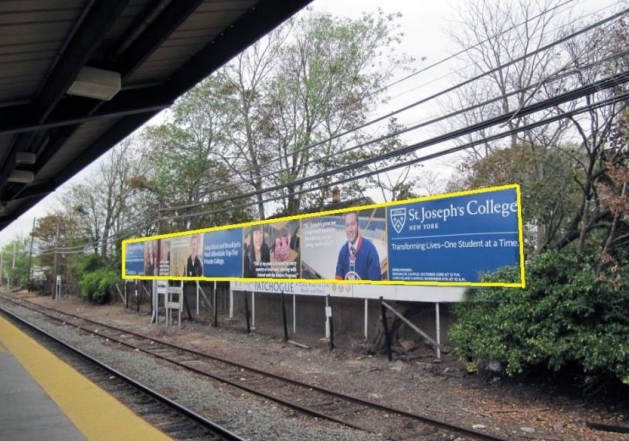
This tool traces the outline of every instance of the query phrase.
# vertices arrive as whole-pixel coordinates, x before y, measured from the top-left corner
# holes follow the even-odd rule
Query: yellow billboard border
[[[127,239],[122,241],[122,256],[121,269],[122,279],[129,280],[160,280],[183,281],[228,281],[249,282],[306,283],[329,284],[327,283],[358,285],[410,286],[489,287],[526,288],[524,253],[523,228],[520,185],[515,183],[507,185],[455,192],[404,200],[373,204],[299,215],[290,216],[274,219],[268,219],[224,226],[207,228],[140,238]],[[519,238],[520,274],[520,283],[484,282],[402,281],[382,281],[318,279],[244,278],[220,277],[173,277],[137,275],[125,275],[126,245],[130,244],[191,235],[209,232],[235,229],[294,220],[299,220],[343,213],[351,211],[373,209],[456,197],[500,191],[510,189],[516,189],[516,194]]]

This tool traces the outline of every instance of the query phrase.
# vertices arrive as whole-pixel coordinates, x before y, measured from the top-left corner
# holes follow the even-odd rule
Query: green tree
[[[199,198],[224,200],[223,191],[236,204],[253,203],[240,195],[246,192],[256,192],[257,218],[267,217],[265,200],[270,197],[278,200],[284,213],[296,214],[300,209],[323,205],[333,177],[298,183],[317,173],[333,169],[401,146],[398,141],[378,142],[343,153],[345,148],[370,141],[390,132],[395,121],[384,122],[380,127],[354,131],[378,105],[386,101],[385,84],[397,69],[404,69],[410,60],[394,51],[402,39],[395,22],[399,15],[367,14],[356,20],[345,19],[310,11],[299,18],[291,19],[259,41],[182,98],[180,107],[175,109],[172,122],[155,129],[151,132],[168,131],[163,147],[181,149],[192,137],[196,141],[202,139],[205,157],[197,162],[205,168],[194,175],[200,175],[210,169],[216,174],[203,185]],[[343,186],[344,198],[359,196],[377,182],[356,180]],[[337,175],[337,178],[350,178],[363,170],[353,169]],[[175,170],[170,162],[181,163],[182,157],[172,161],[168,160],[167,170]],[[349,136],[337,136],[350,130]],[[264,190],[275,187],[273,192]]]
[[[517,144],[511,147],[496,150],[480,160],[462,164],[461,170],[465,176],[461,182],[463,189],[471,189],[516,183],[521,185],[522,212],[525,229],[525,240],[529,251],[538,253],[543,251],[563,236],[568,226],[570,218],[578,208],[581,195],[581,190],[575,178],[582,173],[575,158],[580,154],[577,146],[562,146],[561,148],[549,149],[533,145]]]
[[[261,134],[279,160],[273,165],[277,172],[272,175],[271,185],[284,187],[279,193],[285,210],[294,215],[302,208],[321,204],[325,197],[324,191],[303,192],[328,187],[331,179],[349,178],[369,169],[353,168],[330,178],[295,184],[300,179],[399,148],[403,144],[395,137],[385,141],[365,144],[381,135],[389,134],[403,128],[394,120],[383,126],[353,132],[351,136],[336,137],[344,132],[351,131],[365,122],[369,114],[380,104],[386,101],[385,84],[397,70],[405,68],[410,59],[396,53],[395,49],[401,42],[401,35],[396,28],[397,14],[385,15],[381,11],[377,14],[364,14],[357,20],[344,19],[323,13],[312,13],[298,20],[290,39],[283,47],[277,64],[279,69],[272,82],[267,102],[264,129]],[[343,193],[349,197],[360,195],[361,190],[378,183],[367,181],[345,186]],[[345,152],[346,148],[363,143],[360,148]],[[317,148],[306,148],[316,142]]]
[[[25,286],[28,280],[28,263],[30,248],[30,237],[17,236],[0,250],[2,257],[2,267],[0,277],[0,281],[3,285],[7,284],[10,287],[14,287]]]
[[[37,252],[37,257],[38,263],[44,271],[47,278],[51,278],[55,270],[55,257],[56,255],[57,274],[64,274],[67,269],[68,261],[72,254],[67,252],[68,248],[74,252],[77,248],[81,249],[88,243],[89,237],[84,235],[84,231],[79,225],[75,215],[58,211],[37,219],[35,229],[30,233],[34,236]]]
[[[149,166],[142,175],[136,175],[134,185],[148,192],[151,198],[163,207],[182,206],[176,210],[169,210],[164,212],[165,221],[162,226],[162,232],[175,231],[242,222],[251,219],[250,210],[238,208],[237,204],[243,204],[247,200],[238,200],[234,202],[214,203],[213,201],[237,196],[241,191],[239,185],[232,185],[233,175],[225,164],[217,158],[217,152],[224,148],[225,127],[220,119],[224,115],[216,107],[211,96],[215,83],[213,79],[208,79],[178,100],[172,109],[172,121],[157,126],[147,127],[143,134],[146,149],[144,155],[145,161]],[[187,216],[199,211],[199,204],[206,210],[223,210],[218,213],[204,216]]]

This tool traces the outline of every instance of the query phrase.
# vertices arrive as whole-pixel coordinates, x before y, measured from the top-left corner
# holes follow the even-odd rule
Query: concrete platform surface
[[[143,440],[168,441],[173,439],[139,417],[120,402],[48,351],[5,319],[0,316],[0,440],[25,441],[135,441]]]

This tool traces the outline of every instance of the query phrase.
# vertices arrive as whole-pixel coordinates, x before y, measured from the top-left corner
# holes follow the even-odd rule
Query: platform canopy
[[[153,117],[200,81],[308,4],[311,0],[3,0],[0,4],[0,231],[81,170]]]

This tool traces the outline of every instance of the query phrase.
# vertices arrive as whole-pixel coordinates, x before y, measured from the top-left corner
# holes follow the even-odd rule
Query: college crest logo
[[[390,213],[391,223],[395,231],[399,234],[405,226],[406,216],[406,208],[391,208]]]

